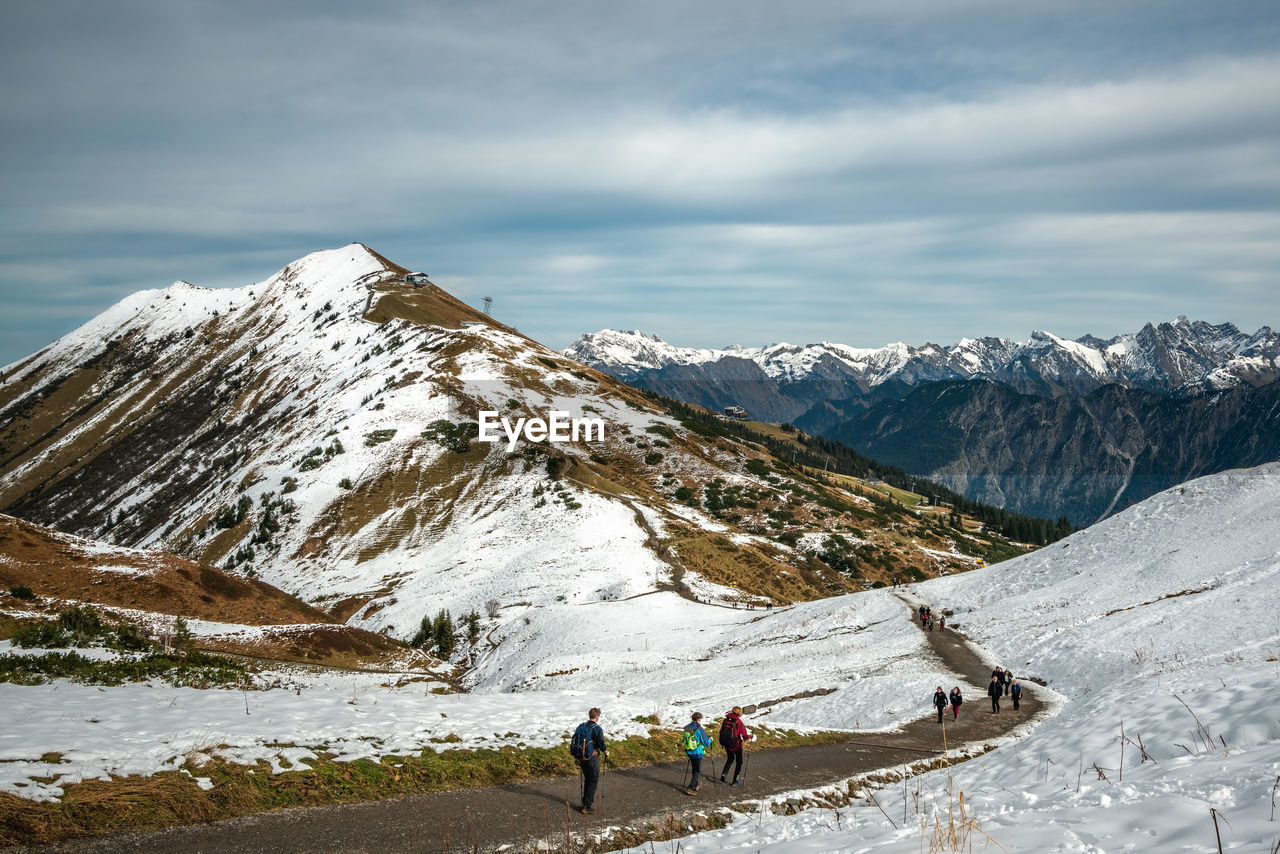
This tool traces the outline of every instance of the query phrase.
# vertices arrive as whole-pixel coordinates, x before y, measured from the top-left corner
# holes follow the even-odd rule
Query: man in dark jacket
[[[988,689],[988,694],[991,699],[992,709],[992,713],[998,713],[1000,710],[999,705],[999,701],[1003,693],[1003,686],[994,675]]]
[[[725,783],[730,766],[734,764],[734,772],[732,785],[738,786],[743,785],[740,778],[743,765],[743,743],[754,738],[747,730],[741,719],[742,707],[735,706],[725,717],[720,730],[719,741],[726,751],[727,757],[720,779],[721,783]]]
[[[942,724],[944,711],[948,703],[947,696],[941,686],[938,686],[933,697],[933,703],[937,709],[938,717],[938,722]]]
[[[588,743],[586,757],[578,760],[583,779],[582,803],[578,810],[585,815],[592,814],[600,777],[601,756],[607,757],[608,753],[602,729],[598,723],[601,713],[600,708],[591,708],[589,712],[589,719],[578,727]]]

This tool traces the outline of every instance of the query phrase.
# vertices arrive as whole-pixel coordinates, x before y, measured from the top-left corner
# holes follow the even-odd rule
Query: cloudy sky
[[[216,287],[259,281],[306,252],[359,240],[474,303],[491,294],[497,315],[555,347],[600,327],[645,329],[683,346],[831,340],[864,346],[988,335],[1025,338],[1032,329],[1106,337],[1180,315],[1243,326],[1280,325],[1280,4],[1266,2],[969,2],[946,0],[780,4],[773,2],[231,2],[12,0],[0,31],[0,364],[34,351],[132,291],[183,279]]]

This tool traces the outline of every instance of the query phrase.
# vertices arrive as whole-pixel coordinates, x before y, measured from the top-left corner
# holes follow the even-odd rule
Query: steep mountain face
[[[729,602],[760,595],[786,601],[830,595],[911,570],[927,576],[974,565],[956,544],[982,537],[849,492],[775,460],[759,445],[693,430],[628,386],[559,356],[432,286],[406,283],[405,271],[358,243],[298,260],[262,284],[214,291],[183,283],[133,295],[45,349],[0,371],[0,510],[30,521],[127,546],[163,549],[267,581],[351,624],[408,638],[425,614],[497,609],[510,616],[540,605],[626,598],[662,589]],[[481,411],[516,419],[548,418],[553,410],[604,422],[604,438],[586,434],[556,443],[532,434],[492,443],[477,440]],[[817,540],[841,530],[850,554],[824,563]]]
[[[738,404],[762,420],[783,421],[795,418],[817,403],[866,395],[880,386],[880,396],[899,395],[923,383],[963,379],[988,379],[1024,393],[1053,397],[1085,394],[1110,383],[1169,395],[1268,383],[1280,376],[1280,336],[1266,326],[1250,336],[1229,323],[1216,325],[1179,318],[1171,323],[1149,324],[1137,333],[1103,340],[1088,336],[1072,341],[1039,330],[1023,343],[994,338],[964,339],[954,346],[891,344],[878,349],[861,349],[825,342],[803,346],[779,344],[761,348],[702,349],[673,347],[655,336],[610,330],[584,335],[564,352],[576,359],[639,386],[686,401],[717,408]]]
[[[972,498],[1025,513],[1050,517],[1064,512],[1075,524],[1087,524],[1189,478],[1237,467],[1257,465],[1280,458],[1280,383],[1256,388],[1245,386],[1189,397],[1169,397],[1112,384],[1080,396],[1045,397],[1020,393],[991,381],[971,381],[924,385],[900,401],[885,401],[866,407],[860,399],[818,406],[796,422],[801,428],[833,437],[864,453],[942,483]]]

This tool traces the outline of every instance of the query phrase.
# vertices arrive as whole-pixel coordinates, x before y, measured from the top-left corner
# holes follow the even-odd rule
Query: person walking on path
[[[601,714],[600,708],[590,708],[587,721],[577,727],[570,743],[570,752],[578,761],[583,780],[582,802],[578,810],[585,815],[593,814],[597,788],[599,784],[601,756],[607,757],[608,753],[603,731],[598,722]]]
[[[933,703],[936,707],[938,716],[938,723],[942,724],[944,711],[948,703],[947,696],[941,686],[938,686],[933,697]]]
[[[942,616],[939,621],[939,632],[944,632],[946,624],[945,617],[946,616]]]
[[[710,738],[703,728],[700,722],[703,716],[700,712],[694,712],[691,717],[691,722],[684,727],[682,733],[682,745],[689,759],[691,770],[691,779],[685,793],[692,795],[696,793],[700,785],[700,773],[702,760],[705,755],[706,748],[712,743]]]
[[[1012,684],[1014,680],[1012,672],[1007,668],[1005,667],[1003,677],[1004,691],[1007,697],[1010,693]]]
[[[988,694],[991,699],[992,709],[992,713],[996,713],[1000,712],[999,701],[1003,693],[1003,685],[994,676],[993,677],[988,689]]]
[[[732,785],[742,786],[741,775],[743,764],[743,743],[753,738],[741,720],[742,708],[736,705],[725,717],[720,727],[718,740],[725,749],[727,758],[720,777],[720,782],[725,784],[730,766],[734,766]]]
[[[1015,678],[1010,688],[1010,694],[1012,701],[1013,709],[1018,711],[1022,692],[1022,688]]]
[[[953,720],[958,720],[958,711],[963,702],[963,698],[960,688],[957,686],[950,691],[950,701],[953,712]]]
[[[993,678],[999,687],[1001,695],[1004,693],[1005,683],[1005,672],[1002,668],[998,667],[993,670],[992,675]]]

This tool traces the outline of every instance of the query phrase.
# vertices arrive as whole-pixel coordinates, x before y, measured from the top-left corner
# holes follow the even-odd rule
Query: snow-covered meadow
[[[988,569],[915,585],[917,595],[958,611],[957,618],[996,660],[1009,662],[1020,675],[1042,677],[1067,698],[1053,718],[998,749],[952,770],[953,791],[963,791],[973,826],[973,850],[984,850],[986,840],[1008,852],[1207,851],[1217,846],[1212,811],[1218,811],[1223,851],[1272,851],[1280,838],[1280,706],[1276,696],[1280,667],[1280,463],[1203,478],[1165,492],[1045,550]],[[898,826],[894,828],[878,808],[862,802],[840,812],[814,808],[789,817],[769,813],[740,817],[724,830],[680,840],[683,852],[858,852],[929,849],[936,809],[950,807],[946,772],[933,772],[904,788],[888,787],[876,799]],[[921,813],[916,812],[916,784],[923,791]]]
[[[621,600],[511,610],[494,634],[495,648],[477,662],[470,694],[439,694],[440,682],[419,675],[320,673],[294,670],[259,678],[285,686],[254,691],[204,690],[147,684],[102,688],[61,681],[34,687],[0,684],[0,704],[23,712],[0,733],[0,790],[39,799],[59,797],[61,785],[111,774],[147,774],[188,765],[194,772],[206,754],[240,762],[268,761],[276,772],[321,750],[343,759],[455,747],[550,746],[561,743],[589,706],[600,705],[610,738],[648,734],[648,725],[635,720],[656,714],[664,725],[680,725],[695,708],[717,716],[733,705],[767,703],[817,689],[837,689],[834,694],[775,703],[749,719],[778,729],[891,728],[918,715],[932,685],[945,676],[923,656],[923,640],[902,602],[878,590],[874,595],[833,599],[767,612],[693,603],[667,592]],[[48,753],[61,753],[59,762],[40,761]],[[33,778],[58,777],[54,783],[35,783]],[[201,632],[220,628],[196,622]]]

